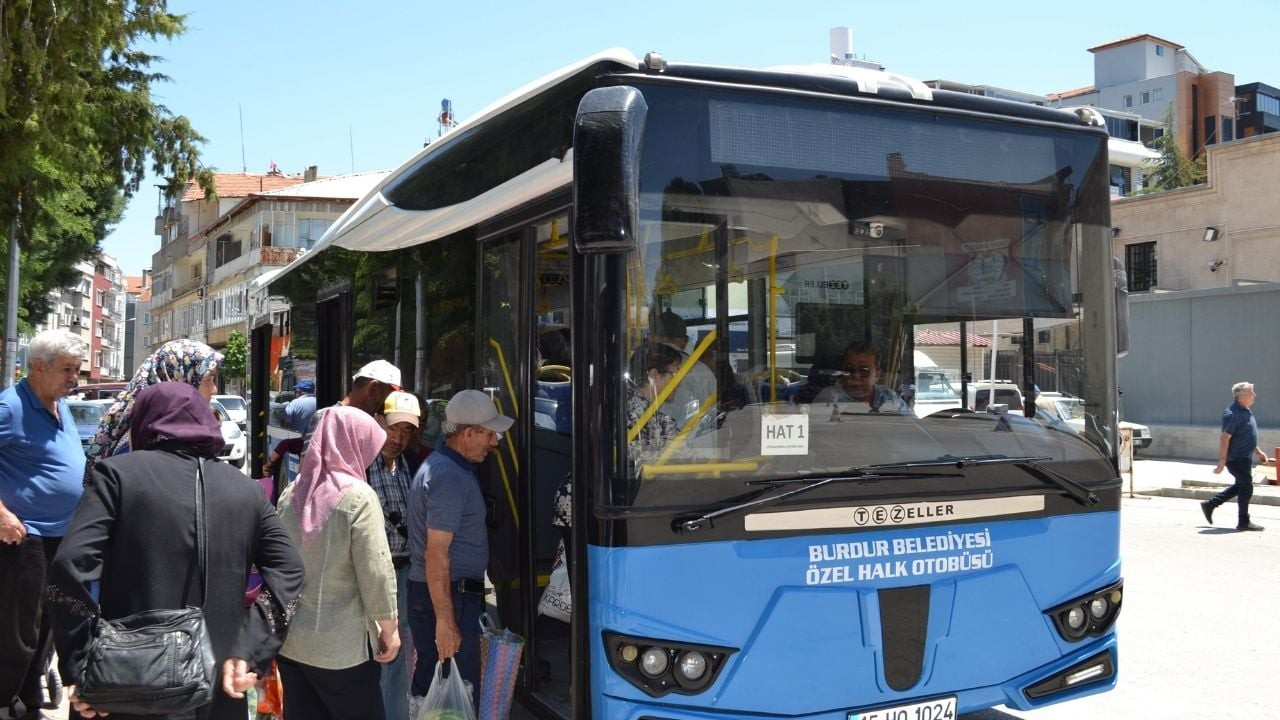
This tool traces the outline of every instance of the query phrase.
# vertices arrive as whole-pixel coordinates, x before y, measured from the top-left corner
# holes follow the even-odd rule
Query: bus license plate
[[[848,720],[956,720],[956,698],[952,696],[907,705],[848,713]]]

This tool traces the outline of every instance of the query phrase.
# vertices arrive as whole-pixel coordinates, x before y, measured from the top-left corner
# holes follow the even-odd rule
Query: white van
[[[960,408],[962,404],[958,389],[951,381],[946,370],[938,365],[925,353],[914,350],[915,381],[913,409],[917,417],[923,417],[942,410],[952,408]]]
[[[1018,385],[1008,380],[975,380],[967,385],[967,407],[977,412],[985,412],[990,404],[1006,405],[1009,414],[1024,415],[1024,398]],[[994,392],[994,400],[991,399]]]

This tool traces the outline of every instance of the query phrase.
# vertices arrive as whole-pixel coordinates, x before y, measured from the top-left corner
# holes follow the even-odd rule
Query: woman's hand
[[[233,657],[227,659],[222,665],[222,684],[223,690],[230,698],[239,699],[245,697],[245,692],[256,684],[258,677],[257,673],[250,671],[246,660]]]
[[[83,718],[106,717],[109,713],[95,710],[89,705],[78,698],[76,686],[67,686],[68,699],[73,709]]]

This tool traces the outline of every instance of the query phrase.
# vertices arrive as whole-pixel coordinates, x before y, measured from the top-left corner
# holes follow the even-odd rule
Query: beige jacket
[[[324,528],[310,545],[304,545],[299,521],[293,505],[293,483],[284,491],[279,500],[279,516],[302,557],[305,570],[301,596],[280,655],[300,663],[326,669],[350,668],[372,659],[378,645],[377,621],[395,618],[397,614],[395,574],[385,534],[382,510],[374,490],[366,484],[358,483],[348,489],[326,521]]]

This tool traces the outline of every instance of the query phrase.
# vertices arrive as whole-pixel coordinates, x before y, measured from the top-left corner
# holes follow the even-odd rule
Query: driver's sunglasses
[[[862,377],[870,377],[873,372],[873,368],[866,366],[859,366],[845,365],[843,370],[846,374],[855,375]]]
[[[386,519],[395,526],[396,530],[401,537],[407,539],[408,537],[408,530],[404,523],[402,514],[398,511],[393,511],[386,515]]]

